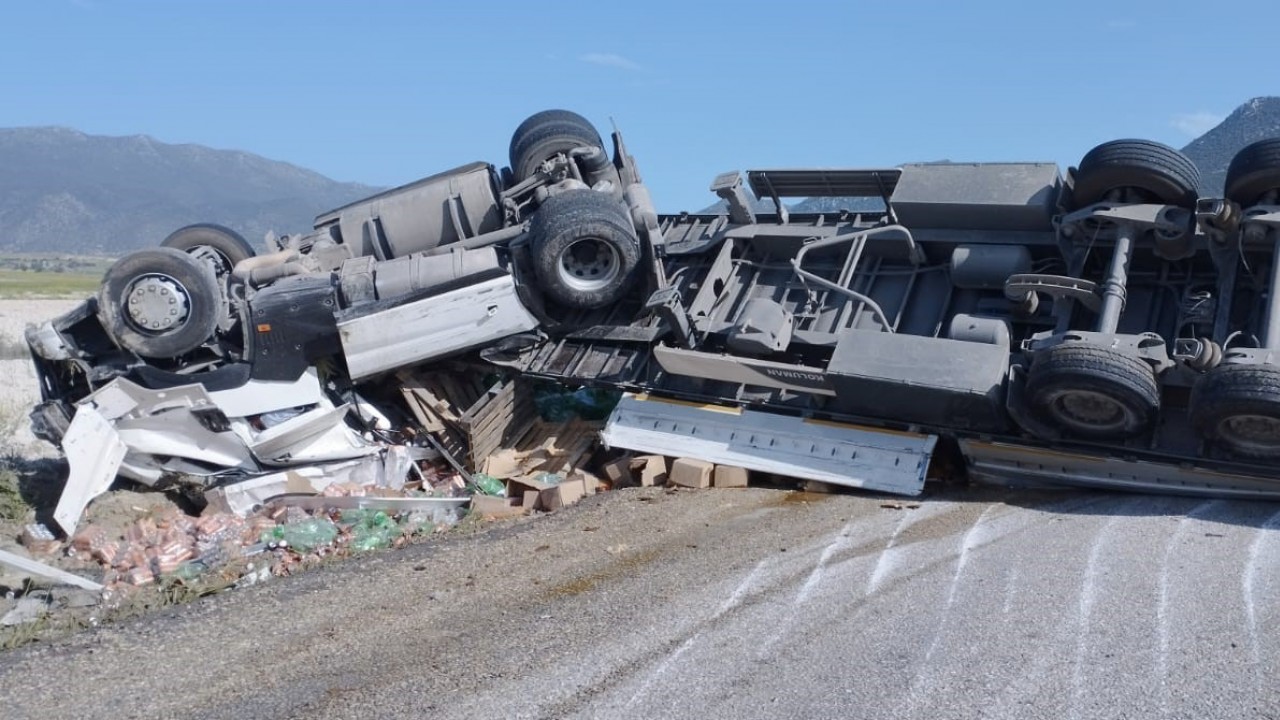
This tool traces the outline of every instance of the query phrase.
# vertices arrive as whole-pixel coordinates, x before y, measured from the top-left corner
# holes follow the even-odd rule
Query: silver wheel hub
[[[1265,415],[1249,414],[1241,414],[1225,418],[1219,423],[1218,433],[1220,437],[1239,447],[1252,448],[1258,450],[1274,450],[1280,446],[1280,418]]]
[[[149,333],[157,334],[166,332],[182,325],[189,316],[190,306],[189,297],[184,287],[171,277],[161,274],[149,274],[139,278],[130,285],[125,298],[126,310],[130,323],[139,329]]]
[[[561,253],[558,265],[558,273],[562,282],[573,289],[581,291],[595,291],[608,286],[620,273],[620,259],[616,250],[610,243],[596,238],[584,238],[569,245]]]
[[[1106,394],[1089,390],[1068,390],[1060,393],[1052,400],[1051,407],[1060,421],[1071,426],[1095,431],[1111,429],[1120,430],[1128,425],[1131,413],[1124,405]]]

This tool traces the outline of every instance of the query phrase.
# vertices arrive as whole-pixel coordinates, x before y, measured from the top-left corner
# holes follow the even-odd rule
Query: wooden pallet
[[[514,447],[514,451],[508,459],[506,476],[515,477],[546,472],[567,476],[569,472],[578,467],[590,453],[598,440],[598,434],[604,423],[597,421],[586,421],[576,418],[563,422],[535,421],[526,436]]]
[[[492,473],[504,478],[548,471],[563,475],[575,468],[594,447],[603,424],[575,418],[564,422],[549,422],[539,419],[530,381],[520,377],[500,381],[483,389],[479,372],[403,371],[397,375],[406,403],[423,429],[433,434],[447,452],[470,472],[491,471],[490,459],[501,454],[500,472]]]
[[[425,431],[433,434],[449,454],[459,461],[468,458],[469,434],[462,424],[462,418],[473,405],[488,392],[483,386],[480,373],[474,372],[422,371],[406,370],[397,374],[402,394],[409,409]]]
[[[537,411],[528,381],[519,378],[497,383],[465,411],[458,424],[467,437],[468,452],[467,459],[468,466],[474,470],[481,470],[486,459],[501,448],[515,447],[529,431],[537,419]]]

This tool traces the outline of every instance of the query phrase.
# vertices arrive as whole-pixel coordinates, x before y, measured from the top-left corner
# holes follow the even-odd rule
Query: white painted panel
[[[314,367],[310,367],[300,377],[293,381],[250,380],[242,386],[227,390],[210,392],[209,396],[227,417],[243,417],[260,414],[277,410],[318,403],[322,395],[318,374]]]
[[[485,345],[511,335],[536,329],[540,323],[518,301],[514,279],[510,276],[504,276],[340,323],[338,327],[351,378],[359,379],[416,363],[432,360],[465,350]]]
[[[63,450],[68,460],[69,476],[54,512],[54,520],[68,536],[72,535],[85,508],[92,499],[106,491],[113,481],[126,452],[126,446],[108,420],[92,406],[85,405],[78,408],[63,440]]]

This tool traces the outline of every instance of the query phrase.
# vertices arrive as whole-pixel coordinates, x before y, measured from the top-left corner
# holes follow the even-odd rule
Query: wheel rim
[[[1064,389],[1053,393],[1049,399],[1048,408],[1054,419],[1061,425],[1071,429],[1092,434],[1099,434],[1129,430],[1137,424],[1137,419],[1132,409],[1124,403],[1107,394],[1093,390],[1077,389]]]
[[[598,238],[584,238],[570,244],[561,252],[558,265],[558,275],[563,284],[579,291],[591,292],[607,287],[619,274],[621,265],[618,252],[610,243]]]
[[[1226,417],[1219,422],[1216,433],[1219,438],[1239,450],[1256,454],[1274,454],[1280,451],[1280,418],[1274,416],[1254,414],[1239,414]]]
[[[190,315],[190,296],[185,287],[171,276],[159,272],[140,276],[128,285],[124,295],[125,315],[130,325],[140,332],[157,337],[180,328],[186,323]]]

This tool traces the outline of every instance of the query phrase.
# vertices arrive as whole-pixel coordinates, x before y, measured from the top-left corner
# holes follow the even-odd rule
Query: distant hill
[[[1280,97],[1257,97],[1241,105],[1218,125],[1181,149],[1199,168],[1201,175],[1200,193],[1205,196],[1217,196],[1221,194],[1227,169],[1232,158],[1241,149],[1252,142],[1271,137],[1280,137]],[[844,198],[821,197],[803,199],[787,206],[792,212],[883,211],[883,203],[877,198]],[[725,212],[723,201],[702,209],[703,214]],[[772,201],[764,201],[768,212],[772,212]]]
[[[1184,147],[1182,151],[1195,162],[1201,173],[1201,195],[1221,196],[1227,169],[1232,158],[1240,149],[1253,142],[1270,137],[1280,137],[1280,97],[1257,97],[1243,104],[1218,125]]]
[[[315,215],[378,190],[371,186],[336,182],[310,170],[243,152],[220,150],[192,144],[166,144],[146,136],[115,137],[95,136],[62,127],[0,129],[0,250],[117,255],[141,247],[156,245],[173,230],[194,222],[217,222],[239,231],[257,248],[268,229],[292,233],[308,229]]]

